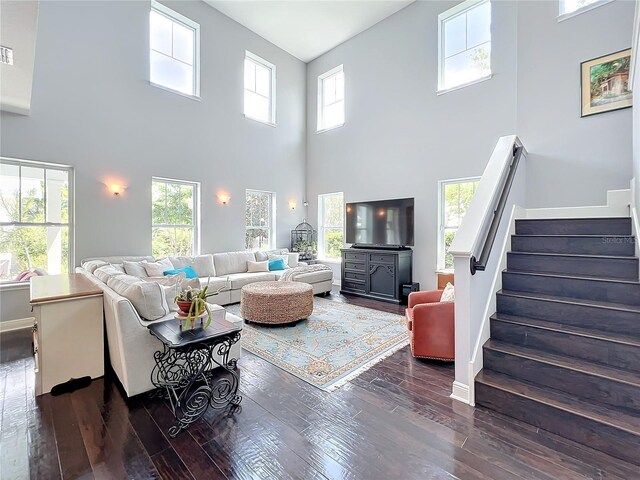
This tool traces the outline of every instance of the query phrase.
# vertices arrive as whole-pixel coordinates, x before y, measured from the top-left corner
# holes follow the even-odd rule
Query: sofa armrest
[[[422,304],[431,303],[435,303],[439,302],[442,295],[443,290],[435,290],[431,291],[425,291],[413,292],[409,294],[408,303],[408,307],[411,308],[417,305]]]

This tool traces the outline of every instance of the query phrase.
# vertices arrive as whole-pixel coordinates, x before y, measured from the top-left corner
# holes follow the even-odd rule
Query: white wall
[[[517,133],[530,154],[528,158],[528,207],[555,207],[606,204],[606,190],[627,189],[631,178],[632,114],[631,108],[580,118],[580,62],[630,48],[633,25],[634,1],[616,1],[560,22],[556,19],[558,4],[553,1],[524,1],[518,3],[518,48]]]
[[[277,246],[289,246],[289,230],[302,220],[303,209],[289,210],[287,203],[292,198],[301,206],[305,184],[305,64],[200,1],[165,3],[170,7],[201,24],[201,101],[192,100],[149,85],[148,25],[149,3],[142,1],[82,2],[41,2],[40,7],[31,113],[28,117],[2,112],[0,140],[2,156],[71,164],[76,168],[76,263],[90,255],[151,254],[151,175],[202,182],[202,252],[239,250],[244,248],[244,192],[247,187],[277,192]],[[243,64],[245,48],[277,65],[277,128],[243,118]],[[119,198],[107,193],[103,182],[110,180],[128,186]],[[232,196],[229,206],[216,203],[216,191],[223,189]]]
[[[480,175],[499,136],[517,133],[529,152],[528,206],[553,206],[603,204],[608,190],[628,187],[631,176],[631,113],[630,109],[580,119],[580,62],[628,47],[632,26],[633,2],[617,1],[563,22],[557,22],[557,1],[540,2],[492,1],[492,80],[437,96],[437,15],[459,2],[416,2],[309,64],[307,75],[307,186],[311,217],[315,218],[317,194],[344,190],[346,201],[416,196],[416,240],[413,277],[426,289],[435,286],[437,223],[437,180]],[[317,76],[340,63],[344,65],[346,87],[346,123],[344,127],[319,134],[315,133]]]
[[[640,214],[640,106],[633,106],[633,176],[634,182],[633,189],[635,198],[634,199],[636,214]],[[640,92],[640,0],[636,0],[634,40],[634,56],[632,60],[634,67],[634,74],[632,87],[636,102],[640,96],[637,92]]]
[[[397,197],[416,197],[416,223],[414,257],[414,278],[424,288],[435,287],[437,221],[437,182],[441,179],[477,176],[482,173],[499,136],[513,134],[516,112],[516,5],[512,2],[494,2],[493,61],[494,78],[461,90],[437,96],[437,15],[458,2],[416,2],[309,64],[307,76],[307,170],[307,184],[310,218],[316,220],[317,194],[343,190],[346,202]],[[316,104],[317,76],[340,64],[344,64],[346,97],[346,122],[344,127],[316,134]]]

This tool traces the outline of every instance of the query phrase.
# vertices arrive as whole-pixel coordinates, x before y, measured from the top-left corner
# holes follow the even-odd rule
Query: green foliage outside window
[[[470,204],[478,184],[478,181],[467,181],[456,183],[448,183],[444,185],[444,209],[443,213],[444,239],[444,268],[451,269],[454,267],[453,257],[449,252],[450,246]]]
[[[341,258],[341,249],[344,248],[344,238],[343,231],[333,230],[327,230],[325,233],[325,258]]]
[[[194,254],[195,232],[194,218],[196,185],[192,185],[159,180],[152,183],[152,253],[154,257],[177,256],[186,256]]]
[[[15,173],[8,167],[3,166],[8,173],[3,173],[2,183],[3,187],[0,197],[0,219],[4,222],[34,223],[34,225],[4,226],[0,228],[0,280],[12,280],[19,273],[26,270],[40,269],[49,271],[49,254],[60,257],[60,270],[48,272],[53,274],[68,273],[69,257],[69,226],[50,226],[38,225],[46,221],[63,224],[68,223],[68,183],[61,185],[59,198],[49,198],[50,205],[56,202],[60,218],[48,218],[47,207],[45,200],[45,181],[30,179],[31,188],[26,188],[23,180],[22,199],[20,195],[18,170],[15,166]],[[60,173],[56,172],[50,176],[66,176],[66,172]],[[29,168],[35,171],[44,169]]]

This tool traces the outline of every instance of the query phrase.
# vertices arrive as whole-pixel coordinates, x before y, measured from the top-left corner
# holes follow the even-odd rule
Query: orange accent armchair
[[[414,357],[453,361],[455,357],[455,339],[454,302],[439,302],[443,290],[435,290],[433,291],[411,292],[408,299],[408,307],[406,311],[406,321],[409,333],[411,351]]]

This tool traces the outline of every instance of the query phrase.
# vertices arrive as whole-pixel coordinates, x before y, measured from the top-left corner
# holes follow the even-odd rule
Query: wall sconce
[[[125,187],[121,185],[117,184],[111,184],[107,185],[108,190],[113,194],[113,195],[118,196],[125,190]]]
[[[230,196],[227,194],[218,194],[218,198],[222,205],[227,205],[230,200]]]
[[[291,210],[295,210],[296,206],[296,202],[294,201],[289,201],[289,207]]]

